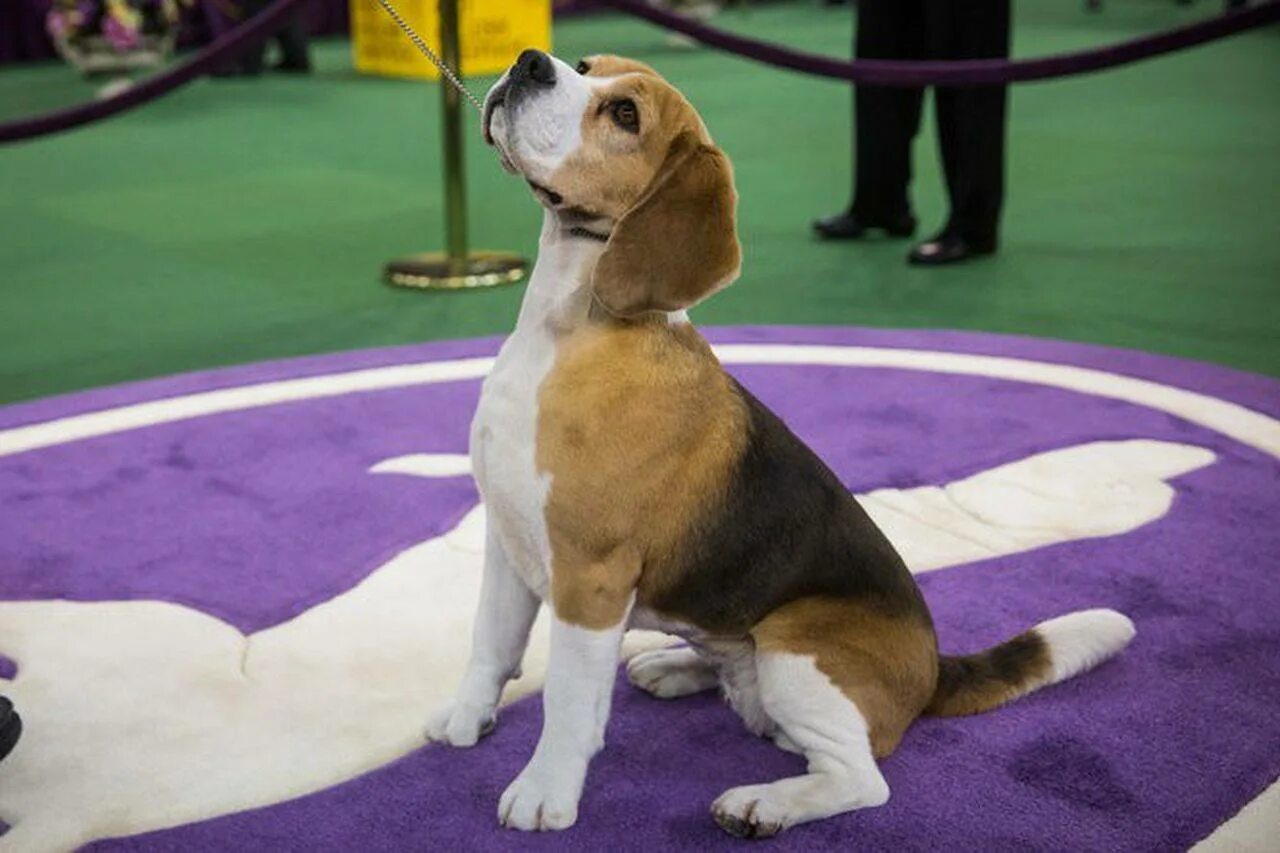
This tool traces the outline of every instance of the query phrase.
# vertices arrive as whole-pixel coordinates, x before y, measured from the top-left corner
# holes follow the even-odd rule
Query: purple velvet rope
[[[278,0],[259,14],[237,26],[206,46],[189,59],[173,68],[153,76],[117,96],[106,99],[0,124],[0,144],[51,134],[107,118],[141,105],[166,94],[213,70],[215,66],[232,57],[249,44],[266,39],[286,21],[287,17],[309,0]]]
[[[591,0],[591,5],[606,6],[688,36],[704,44],[763,63],[812,75],[880,86],[903,87],[985,85],[1034,81],[1100,71],[1209,42],[1280,20],[1280,0],[1271,0],[1245,9],[1228,11],[1214,18],[1106,47],[1027,60],[986,59],[955,61],[840,60],[804,52],[737,35],[647,4],[644,0]]]

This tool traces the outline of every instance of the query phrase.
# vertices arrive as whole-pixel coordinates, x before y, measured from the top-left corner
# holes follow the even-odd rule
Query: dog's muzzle
[[[500,106],[511,112],[532,94],[538,91],[553,88],[556,82],[555,66],[550,57],[541,51],[533,49],[525,49],[511,67],[502,83],[491,92],[486,102],[482,122],[486,142],[493,144],[490,128],[494,111]]]

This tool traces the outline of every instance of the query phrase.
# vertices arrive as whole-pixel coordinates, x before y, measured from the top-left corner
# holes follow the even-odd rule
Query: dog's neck
[[[592,229],[592,235],[582,234],[577,221],[566,221],[551,210],[546,210],[540,237],[538,256],[529,280],[516,325],[516,332],[559,337],[593,322],[609,322],[614,321],[593,298],[591,283],[596,266],[605,249],[607,237],[600,239],[601,232]],[[689,322],[685,310],[666,314],[667,321],[674,325]]]
[[[544,216],[538,254],[525,294],[517,323],[517,331],[524,330],[565,334],[589,322],[592,312],[591,277],[606,245],[603,241],[575,233],[554,211],[546,210]]]

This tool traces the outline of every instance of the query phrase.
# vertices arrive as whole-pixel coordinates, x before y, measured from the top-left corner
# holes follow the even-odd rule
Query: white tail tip
[[[1050,619],[1036,626],[1035,630],[1047,643],[1053,668],[1049,683],[1059,682],[1092,668],[1122,650],[1135,637],[1136,629],[1131,619],[1116,611],[1107,609],[1089,609]]]

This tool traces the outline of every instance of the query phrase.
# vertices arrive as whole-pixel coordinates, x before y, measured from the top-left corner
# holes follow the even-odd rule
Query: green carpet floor
[[[1280,376],[1280,30],[1258,32],[1120,71],[1015,89],[1012,106],[1010,188],[1001,256],[962,268],[929,271],[904,266],[905,243],[818,244],[809,237],[808,220],[847,203],[849,158],[848,87],[709,52],[671,47],[661,30],[607,15],[557,24],[556,51],[567,58],[605,50],[648,59],[688,94],[737,166],[746,257],[742,281],[696,312],[698,322],[831,324],[978,329],[1089,341],[1181,355]],[[318,44],[319,73],[312,78],[201,82],[126,116],[64,135],[0,149],[0,403],[187,370],[286,356],[508,331],[522,290],[440,295],[392,290],[377,283],[381,262],[397,254],[438,247],[441,237],[437,90],[432,86],[356,76],[345,41]],[[1098,15],[1069,0],[1019,3],[1014,45],[1021,56],[1101,44],[1181,23],[1218,8],[1208,1],[1188,9],[1153,0],[1114,0]],[[473,132],[468,149],[472,232],[477,246],[534,252],[540,214],[520,182],[504,174]],[[850,11],[791,1],[721,15],[724,26],[811,50],[846,55],[851,31]],[[0,115],[58,105],[89,91],[59,64],[0,69]],[[924,228],[934,228],[945,214],[931,126],[918,142],[915,198]]]

